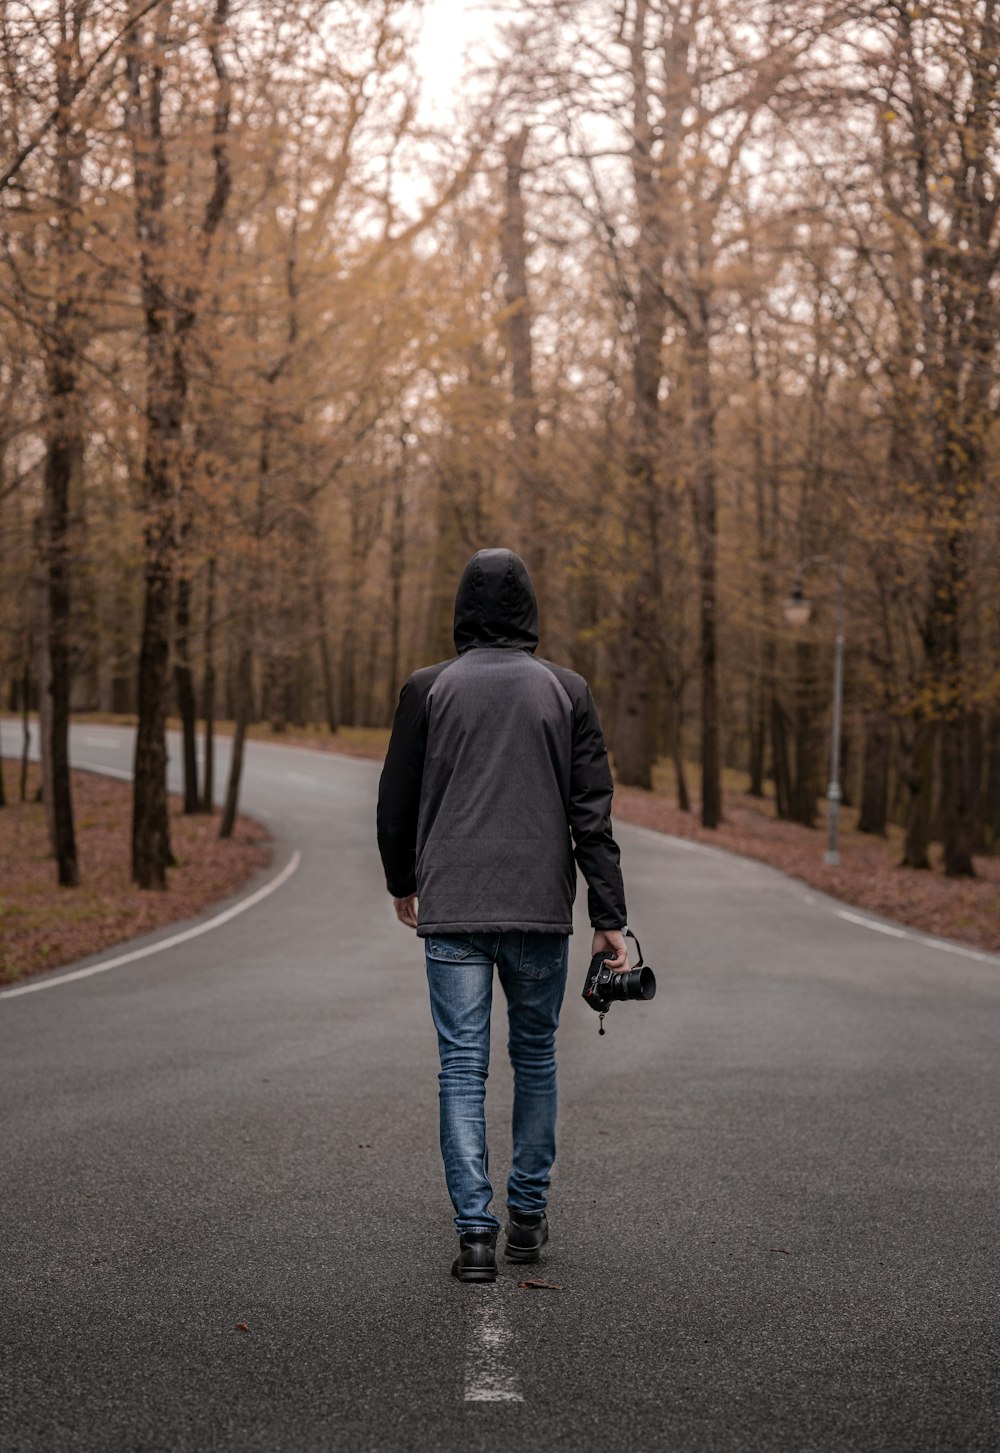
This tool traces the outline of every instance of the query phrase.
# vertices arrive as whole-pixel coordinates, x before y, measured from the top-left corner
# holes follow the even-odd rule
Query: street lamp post
[[[833,701],[828,794],[826,865],[834,866],[840,864],[839,841],[839,814],[842,792],[840,777],[840,754],[842,730],[845,638],[845,575],[843,558],[837,561]],[[783,608],[786,622],[794,628],[801,628],[809,621],[812,611],[811,602],[805,597],[802,587],[802,572],[814,565],[829,562],[829,557],[817,556],[802,562],[796,571],[793,589]]]
[[[842,724],[845,635],[845,601],[844,568],[842,559],[837,565],[837,578],[834,667],[834,692],[831,731],[831,751],[828,796],[828,843],[824,862],[835,867],[840,862],[839,845],[839,812],[842,793],[840,778],[840,751]]]

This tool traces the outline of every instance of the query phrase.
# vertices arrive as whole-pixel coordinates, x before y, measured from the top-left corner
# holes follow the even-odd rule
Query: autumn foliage
[[[867,833],[902,827],[904,862],[961,877],[1000,845],[1000,512],[996,415],[1000,226],[1000,26],[992,0],[923,6],[732,0],[527,0],[504,7],[492,65],[469,77],[454,125],[431,124],[412,57],[420,9],[402,0],[284,0],[265,6],[189,0],[10,0],[0,19],[0,686],[6,708],[41,707],[52,847],[63,883],[78,878],[66,736],[71,709],[136,712],[139,721],[130,867],[139,886],[164,887],[172,855],[164,782],[164,721],[182,716],[188,813],[210,806],[223,785],[198,777],[196,718],[234,720],[236,744],[223,828],[235,815],[242,741],[249,724],[385,725],[406,672],[449,651],[453,585],[469,552],[499,542],[521,549],[537,577],[545,653],[580,668],[595,684],[621,782],[648,789],[658,759],[672,762],[679,804],[711,828],[724,817],[723,768],[737,768],[783,819],[816,825],[828,770],[835,580],[844,577],[847,643],[842,778]],[[788,626],[781,607],[797,579],[813,608],[805,627]]]

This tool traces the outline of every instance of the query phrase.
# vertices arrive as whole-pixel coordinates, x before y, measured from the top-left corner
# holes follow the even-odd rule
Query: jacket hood
[[[538,643],[538,616],[535,592],[525,564],[517,554],[507,549],[479,550],[466,565],[458,588],[455,607],[454,640],[458,654],[481,645],[526,649],[534,653]]]

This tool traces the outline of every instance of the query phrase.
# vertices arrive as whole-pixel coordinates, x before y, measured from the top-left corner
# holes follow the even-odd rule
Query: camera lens
[[[620,1001],[635,1000],[649,1001],[654,997],[656,990],[655,975],[647,965],[613,975],[609,987],[604,991],[607,999]]]

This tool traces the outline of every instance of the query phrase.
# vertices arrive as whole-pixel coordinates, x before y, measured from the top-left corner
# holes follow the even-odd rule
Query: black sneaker
[[[508,1230],[505,1255],[508,1259],[519,1262],[532,1262],[538,1260],[541,1249],[548,1240],[548,1227],[545,1212],[531,1215],[508,1209]]]
[[[468,1231],[460,1234],[459,1254],[452,1266],[452,1275],[463,1282],[493,1282],[497,1279],[496,1250],[497,1233],[489,1231]]]

